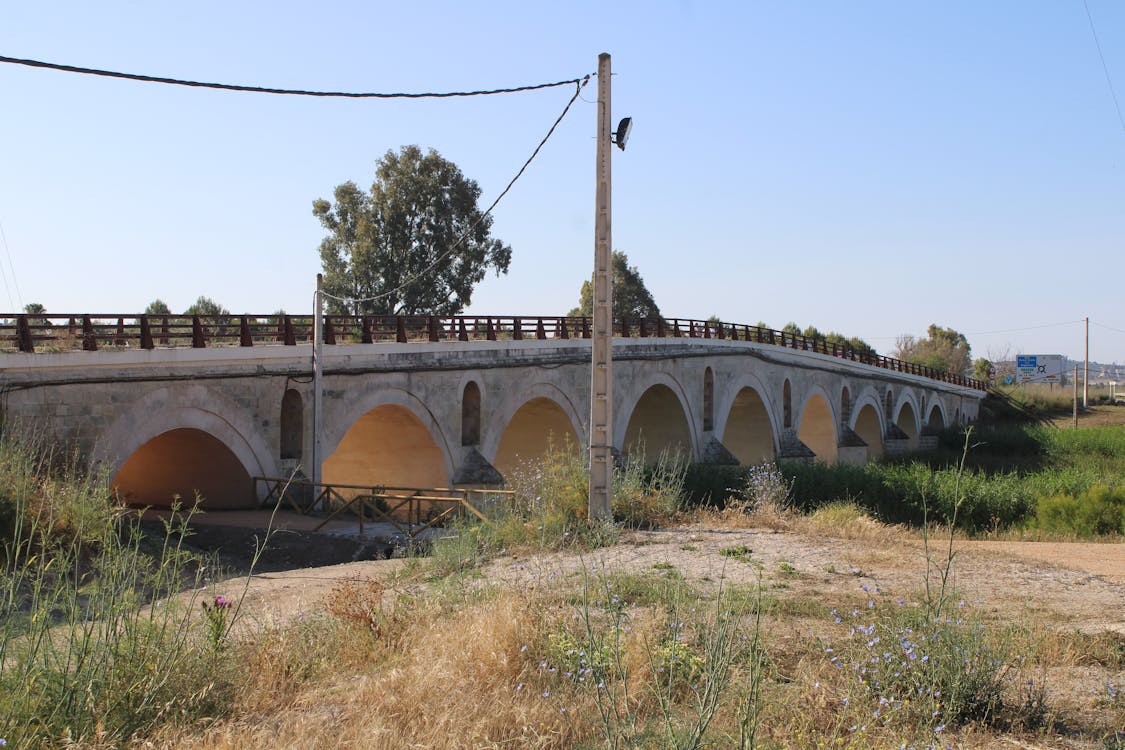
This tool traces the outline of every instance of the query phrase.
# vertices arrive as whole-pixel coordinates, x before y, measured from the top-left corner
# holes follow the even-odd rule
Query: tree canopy
[[[809,326],[803,330],[794,322],[789,322],[782,328],[783,332],[799,335],[814,340],[821,340],[844,347],[853,351],[858,355],[876,356],[877,352],[870,344],[858,337],[849,337],[837,332],[822,332],[814,326]],[[760,322],[758,327],[769,327],[764,323]]]
[[[151,301],[145,310],[145,315],[170,315],[171,311],[168,305],[161,299],[158,298]]]
[[[979,380],[988,381],[992,380],[994,375],[994,366],[990,359],[984,358],[979,358],[973,361],[973,377]]]
[[[457,314],[470,303],[472,291],[490,267],[498,274],[507,272],[512,248],[490,235],[492,219],[476,205],[481,193],[479,186],[432,148],[425,153],[416,145],[388,151],[376,164],[375,179],[368,194],[350,180],[334,188],[334,202],[319,198],[313,202],[313,213],[329,233],[319,245],[326,293],[349,301],[328,300],[328,308],[331,313],[380,314]]]
[[[972,369],[971,348],[965,336],[951,328],[944,328],[932,323],[927,330],[927,337],[920,339],[908,334],[899,337],[896,343],[895,357],[902,360],[960,375],[969,375]]]
[[[29,323],[42,326],[48,326],[52,325],[46,317],[42,317],[48,312],[42,303],[31,302],[24,305],[24,313],[30,316]]]
[[[620,251],[613,251],[611,260],[613,285],[613,318],[648,318],[660,316],[660,311],[651,293],[646,286],[636,266],[629,266],[627,254]],[[569,312],[569,316],[593,316],[593,293],[592,280],[584,281],[580,290],[579,306]]]
[[[230,311],[213,300],[208,297],[201,295],[193,304],[184,311],[183,315],[224,316],[230,316]]]

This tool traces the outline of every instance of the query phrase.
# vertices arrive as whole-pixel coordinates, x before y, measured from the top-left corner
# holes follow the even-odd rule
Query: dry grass
[[[672,621],[683,616],[685,643],[706,633],[706,622],[689,619],[714,600],[716,581],[684,579],[677,559],[657,565],[646,561],[641,572],[616,570],[598,579],[573,574],[496,583],[473,574],[434,576],[438,568],[420,561],[393,579],[349,581],[332,590],[316,613],[285,625],[251,627],[227,655],[245,665],[231,718],[209,725],[172,728],[136,747],[237,749],[254,748],[590,748],[607,746],[595,692],[562,674],[560,647],[589,648],[584,612],[601,633],[612,627],[611,590],[628,600],[628,630],[622,630],[618,657],[624,675],[611,704],[633,724],[623,729],[632,739],[619,747],[669,748],[661,707],[656,655]],[[758,746],[855,748],[942,745],[957,747],[1054,747],[1059,734],[1067,734],[1067,747],[1101,749],[1103,735],[1125,722],[1125,703],[1112,692],[1124,688],[1125,642],[1120,635],[1054,631],[1025,610],[1016,626],[1004,612],[988,610],[979,641],[1011,655],[1004,672],[1003,705],[997,714],[934,731],[938,721],[901,712],[885,723],[875,717],[878,697],[830,659],[834,655],[871,655],[854,626],[870,622],[889,632],[917,602],[895,605],[898,594],[841,594],[840,579],[855,580],[855,590],[872,578],[776,573],[771,563],[765,571],[787,584],[762,597],[745,582],[728,588],[739,601],[762,607],[763,682],[753,706],[757,714]],[[809,515],[769,505],[700,512],[693,520],[719,530],[751,527],[786,531],[785,538],[832,539],[853,543],[848,558],[917,542],[916,532],[877,523],[852,504],[837,503]],[[703,747],[736,747],[752,666],[737,659],[731,666],[731,680]],[[682,684],[675,691],[674,722],[690,718],[693,693]],[[703,554],[693,546],[671,541],[669,546],[691,556]],[[544,557],[576,559],[582,552],[543,552]],[[742,632],[749,634],[752,620],[741,610]],[[522,554],[520,566],[535,564]]]
[[[437,601],[414,601],[411,612],[378,620],[376,628],[354,618],[373,592],[351,584],[331,595],[332,606],[344,615],[343,621],[317,631],[318,637],[337,641],[326,650],[347,653],[347,658],[330,670],[307,670],[294,685],[291,660],[272,658],[294,642],[272,641],[255,650],[265,657],[256,663],[255,681],[276,697],[271,707],[258,702],[244,718],[212,729],[201,735],[168,737],[156,745],[170,747],[229,748],[267,747],[464,748],[499,745],[541,748],[563,747],[574,737],[574,728],[560,718],[558,709],[531,689],[535,666],[529,653],[543,633],[544,602],[510,591],[450,610]]]
[[[870,517],[865,510],[852,502],[840,501],[822,506],[810,514],[805,514],[791,508],[781,507],[775,503],[761,503],[753,505],[742,499],[732,498],[723,509],[701,508],[690,517],[692,523],[708,528],[727,529],[762,529],[797,532],[817,536],[859,541],[888,543],[912,541],[918,538],[917,532],[901,526],[884,524]]]

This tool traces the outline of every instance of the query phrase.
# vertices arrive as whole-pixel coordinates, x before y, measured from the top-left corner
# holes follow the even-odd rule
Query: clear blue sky
[[[614,155],[614,247],[629,254],[666,315],[807,326],[861,336],[888,354],[896,336],[939,323],[968,333],[975,357],[1016,352],[1082,354],[1082,317],[1091,317],[1091,359],[1125,362],[1125,136],[1081,0],[921,2],[754,2],[385,3],[6,3],[0,11],[0,55],[167,76],[267,86],[351,90],[460,90],[560,80],[594,71],[599,51],[614,55],[613,114],[635,118],[628,150]],[[0,259],[6,274],[0,309],[36,301],[52,312],[136,312],[158,296],[180,311],[204,293],[236,312],[309,311],[322,233],[310,205],[346,179],[369,186],[376,158],[406,143],[435,148],[479,182],[487,204],[515,173],[566,103],[568,90],[440,102],[324,100],[204,91],[0,65]],[[562,314],[574,305],[593,258],[595,87],[591,84],[532,167],[496,211],[494,233],[514,247],[510,273],[478,286],[470,313]],[[1112,82],[1125,106],[1125,3],[1088,0]]]

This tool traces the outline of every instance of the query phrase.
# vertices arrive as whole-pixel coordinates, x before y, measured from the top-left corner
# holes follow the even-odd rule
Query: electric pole
[[[607,52],[599,55],[598,76],[596,166],[595,263],[593,283],[593,320],[591,366],[591,403],[589,455],[589,497],[588,516],[591,521],[611,518],[613,416],[612,403],[612,339],[613,333],[611,255],[611,58]]]
[[[1085,350],[1084,359],[1083,382],[1083,396],[1082,407],[1084,411],[1088,409],[1089,347],[1089,317],[1085,317]]]
[[[323,356],[323,305],[322,274],[318,273],[316,280],[316,291],[314,295],[313,358],[313,424],[312,481],[318,485],[321,481],[322,446],[321,441],[323,422],[323,397],[322,392]],[[318,490],[314,487],[314,496]]]

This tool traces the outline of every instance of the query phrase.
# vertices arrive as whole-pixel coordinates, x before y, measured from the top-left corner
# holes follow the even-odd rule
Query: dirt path
[[[1125,544],[1071,543],[974,541],[962,543],[968,549],[976,551],[991,551],[1021,558],[1037,560],[1068,569],[1092,573],[1115,583],[1125,585]]]
[[[820,605],[851,607],[876,595],[893,599],[914,597],[924,586],[926,560],[921,545],[911,538],[886,537],[850,540],[766,530],[721,530],[693,527],[680,529],[629,533],[615,546],[579,555],[571,552],[501,558],[486,565],[483,585],[490,583],[524,586],[550,585],[559,577],[572,578],[586,571],[640,572],[674,568],[690,581],[708,584],[723,579],[731,583],[753,584],[761,577],[765,589]],[[1062,629],[1089,632],[1114,631],[1125,634],[1125,545],[982,542],[957,542],[952,583],[960,600],[997,618],[1032,618]],[[254,575],[248,584],[245,610],[253,621],[272,623],[298,618],[314,609],[333,588],[345,580],[390,577],[403,568],[405,560],[356,562]],[[216,594],[239,595],[246,579],[232,579],[211,587]]]

